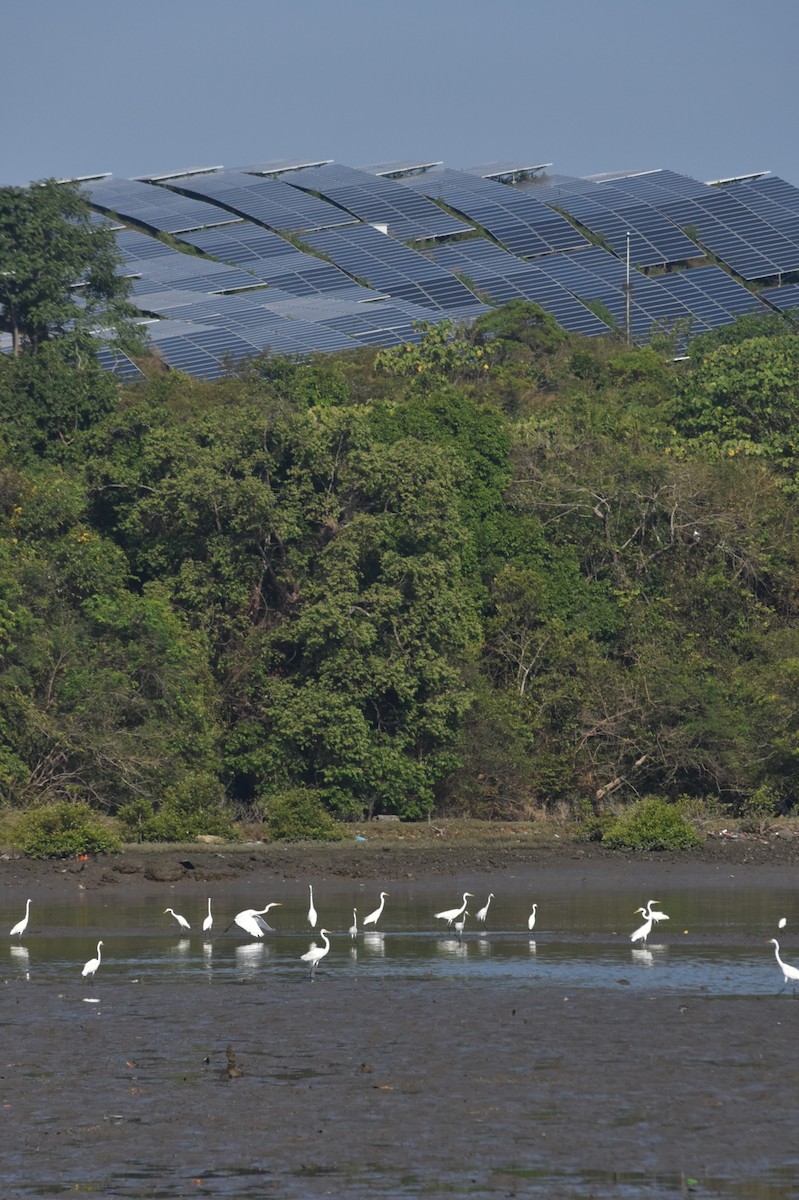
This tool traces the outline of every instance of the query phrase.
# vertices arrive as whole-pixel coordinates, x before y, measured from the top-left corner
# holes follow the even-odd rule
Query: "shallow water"
[[[211,939],[201,934],[208,893],[157,885],[152,890],[78,891],[69,903],[35,900],[27,934],[0,947],[1,1113],[6,1140],[3,1195],[24,1197],[93,1194],[114,1197],[394,1197],[433,1195],[648,1198],[724,1196],[776,1200],[799,1195],[799,1164],[783,1154],[793,1141],[793,1079],[799,1079],[798,1004],[776,994],[783,981],[767,938],[779,935],[786,960],[799,962],[799,890],[740,889],[737,884],[659,894],[670,919],[654,929],[646,950],[629,943],[647,896],[588,887],[538,894],[525,876],[492,901],[484,931],[469,920],[460,940],[433,913],[457,906],[468,882],[392,883],[379,930],[349,938],[353,907],[366,914],[377,905],[379,888],[341,880],[314,887],[314,901],[332,944],[312,986],[300,957],[310,945],[307,887],[289,880],[262,897],[241,883],[209,888],[216,921]],[[257,942],[228,927],[236,911],[275,899],[283,905],[267,914],[276,929]],[[103,939],[103,962],[92,984],[79,973]],[[0,911],[8,930],[24,913],[24,897]],[[241,1078],[228,1077],[227,1044],[244,1064]],[[185,915],[193,929],[183,937],[167,906]],[[536,928],[526,929],[532,902],[538,903]],[[483,893],[470,901],[470,914],[486,902]]]
[[[461,896],[438,883],[432,888],[395,884],[377,928],[349,936],[354,907],[371,912],[379,896],[347,884],[316,891],[314,902],[330,935],[331,949],[318,968],[318,979],[334,971],[343,978],[432,979],[527,981],[571,989],[622,985],[653,991],[707,992],[747,996],[773,994],[784,982],[767,939],[779,935],[784,959],[799,958],[799,893],[744,889],[686,891],[658,898],[671,919],[654,925],[646,946],[630,943],[630,934],[643,919],[633,911],[639,898],[626,892],[590,891],[539,897],[535,930],[526,929],[531,905],[524,896],[495,897],[483,928],[470,915],[487,897],[475,896],[461,937],[433,914],[457,906]],[[286,899],[266,916],[275,930],[255,941],[230,923],[240,907],[264,906],[260,899],[238,885],[211,895],[215,916],[212,937],[202,935],[207,900],[176,898],[171,890],[109,898],[101,892],[78,892],[73,903],[36,903],[23,939],[8,939],[4,963],[0,958],[0,978],[60,982],[76,978],[102,938],[102,961],[94,987],[114,980],[224,985],[249,979],[290,977],[307,969],[300,959],[312,943],[323,944],[307,925],[307,894],[287,884]],[[24,902],[0,914],[9,929],[24,912]],[[164,909],[168,906],[183,914],[193,927],[187,935]],[[788,917],[787,929],[777,930],[780,916]]]

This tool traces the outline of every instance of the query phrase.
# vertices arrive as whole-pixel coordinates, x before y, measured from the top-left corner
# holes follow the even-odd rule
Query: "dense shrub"
[[[86,854],[113,853],[119,852],[121,848],[119,840],[109,827],[107,822],[83,802],[61,801],[27,811],[18,821],[14,837],[15,843],[32,858],[63,858]]]
[[[166,790],[163,801],[157,808],[150,801],[136,800],[122,807],[119,816],[131,841],[148,842],[186,842],[202,835],[214,835],[233,842],[237,837],[224,803],[221,786],[212,775],[201,773],[186,776],[180,783]]]
[[[342,840],[345,835],[343,828],[328,812],[317,792],[310,788],[298,787],[269,798],[266,811],[266,823],[271,839],[283,841],[298,841],[302,840],[333,841]]]
[[[701,844],[701,839],[677,806],[659,798],[649,797],[636,803],[604,833],[603,844],[614,848],[655,851],[693,849]]]

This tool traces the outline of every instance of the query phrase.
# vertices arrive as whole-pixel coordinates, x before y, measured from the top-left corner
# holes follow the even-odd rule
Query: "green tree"
[[[116,272],[120,261],[111,225],[94,221],[88,202],[77,186],[49,179],[26,188],[0,187],[0,330],[11,334],[13,355],[37,351],[52,338],[67,338],[84,345],[100,329],[131,335],[128,319],[134,313],[126,302],[131,283]]]

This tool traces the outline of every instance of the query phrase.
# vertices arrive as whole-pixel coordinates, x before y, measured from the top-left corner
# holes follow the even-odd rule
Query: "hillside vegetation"
[[[518,302],[483,317],[470,330],[428,328],[420,344],[298,362],[264,356],[216,383],[200,383],[142,359],[148,382],[121,388],[84,358],[59,354],[56,342],[34,355],[0,358],[0,638],[0,792],[8,810],[75,801],[119,819],[127,836],[156,839],[226,830],[228,819],[272,820],[334,836],[338,818],[440,814],[517,819],[554,805],[591,818],[644,796],[714,805],[734,815],[787,812],[799,801],[799,525],[796,500],[799,427],[799,338],[788,321],[748,321],[690,342],[687,361],[674,361],[672,345],[631,348],[614,338],[588,342],[563,334],[540,309]]]

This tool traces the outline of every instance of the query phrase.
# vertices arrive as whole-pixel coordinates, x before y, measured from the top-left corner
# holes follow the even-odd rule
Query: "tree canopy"
[[[129,320],[134,311],[125,304],[130,283],[116,271],[121,261],[110,225],[95,218],[85,197],[76,184],[60,183],[51,179],[27,187],[0,187],[0,330],[11,334],[13,355],[37,351],[49,340],[68,337],[75,343],[104,328],[112,339],[123,330],[130,336]]]
[[[254,819],[297,805],[325,819],[387,813],[411,818],[440,811],[516,817],[556,803],[582,812],[648,795],[708,799],[735,812],[799,804],[799,700],[799,526],[794,499],[798,426],[796,334],[782,323],[743,329],[678,363],[656,349],[567,336],[530,305],[514,305],[479,320],[469,329],[423,329],[418,343],[301,362],[264,355],[230,377],[208,384],[160,372],[129,388],[107,387],[66,354],[54,375],[46,368],[61,339],[53,325],[31,351],[0,363],[0,406],[5,417],[0,455],[0,792],[9,806],[78,798],[128,821],[139,832],[189,827],[194,808],[219,823],[219,805]]]

